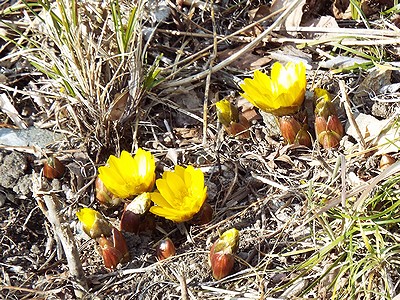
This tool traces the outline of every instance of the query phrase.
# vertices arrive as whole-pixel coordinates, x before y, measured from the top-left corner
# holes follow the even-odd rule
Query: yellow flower
[[[244,92],[241,95],[255,106],[264,111],[279,116],[295,114],[301,106],[304,100],[306,85],[306,78],[305,65],[301,62],[297,64],[290,62],[283,66],[278,62],[273,64],[270,77],[258,70],[255,71],[253,79],[248,78],[244,79],[244,83],[240,85]]]
[[[162,178],[157,180],[156,183],[158,191],[151,193],[151,199],[157,205],[150,208],[150,212],[176,222],[184,222],[192,219],[195,214],[199,211],[207,197],[207,187],[204,186],[204,173],[199,169],[195,169],[192,165],[186,168],[176,165],[174,171],[164,171]]]
[[[129,198],[135,195],[142,194],[140,193],[151,191],[154,186],[155,178],[155,161],[153,155],[149,152],[139,148],[135,156],[133,157],[126,151],[122,151],[120,158],[111,155],[107,162],[107,166],[99,167],[99,177],[108,190],[114,195],[120,198]]]
[[[85,233],[89,235],[91,238],[95,239],[102,236],[110,236],[111,234],[112,226],[100,213],[93,209],[89,208],[81,208],[76,214],[79,220],[82,224],[82,227]]]

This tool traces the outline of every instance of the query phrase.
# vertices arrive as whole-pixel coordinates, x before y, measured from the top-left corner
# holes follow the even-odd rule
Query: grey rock
[[[32,127],[28,127],[30,128],[23,129],[0,128],[0,144],[8,146],[37,146],[41,148],[45,148],[49,144],[61,139],[63,135],[52,132],[48,130]]]
[[[16,194],[23,195],[27,195],[31,193],[32,189],[32,175],[28,174],[25,175],[21,177],[20,177],[16,185],[14,186],[13,190]]]
[[[4,157],[3,163],[0,166],[0,186],[7,188],[13,189],[19,178],[23,176],[27,167],[27,162],[25,156],[22,154],[17,152],[13,152],[8,155]]]

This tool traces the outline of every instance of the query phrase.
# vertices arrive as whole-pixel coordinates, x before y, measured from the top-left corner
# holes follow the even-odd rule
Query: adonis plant
[[[216,106],[217,116],[220,123],[224,126],[225,130],[229,135],[236,136],[242,139],[249,138],[250,136],[248,130],[250,126],[249,121],[241,114],[239,112],[238,108],[226,99],[216,102]]]
[[[96,197],[102,205],[113,206],[125,201],[125,207],[121,217],[120,229],[126,232],[138,233],[155,227],[154,216],[160,216],[178,223],[189,221],[193,224],[205,224],[212,220],[212,207],[206,202],[207,196],[207,188],[204,181],[204,175],[202,171],[191,166],[185,167],[177,165],[173,171],[165,171],[160,179],[155,182],[155,161],[153,155],[149,152],[139,148],[135,155],[131,156],[127,151],[122,151],[120,157],[110,155],[106,165],[98,168],[99,175],[96,181]],[[124,237],[120,231],[114,227],[98,212],[90,208],[83,208],[76,213],[83,229],[91,238],[96,240],[100,248],[106,268],[114,269],[119,264],[129,260],[129,252]],[[153,191],[155,184],[158,190]]]
[[[153,190],[155,179],[155,161],[153,155],[149,152],[139,148],[133,158],[127,151],[122,151],[121,156],[118,158],[112,155],[109,158],[106,166],[99,167],[99,177],[108,191],[110,191],[113,195],[123,199],[132,197],[139,194]]]
[[[255,71],[252,79],[248,78],[244,79],[244,83],[240,85],[244,93],[240,94],[255,106],[265,112],[273,114],[277,119],[282,135],[289,144],[298,144],[311,146],[311,139],[308,131],[307,118],[305,113],[303,112],[302,107],[304,101],[306,88],[306,70],[305,66],[302,62],[298,63],[289,62],[284,66],[278,62],[273,64],[270,76],[258,70]]]
[[[331,96],[326,90],[319,88],[315,88],[314,92],[316,104],[315,109],[315,126],[316,136],[320,144],[326,149],[332,148],[338,146],[340,141],[343,136],[344,132],[343,126],[340,121],[338,117],[336,109],[334,105],[331,100]]]
[[[82,226],[84,232],[91,238],[96,240],[100,248],[101,255],[102,255],[105,267],[111,269],[115,269],[118,264],[126,262],[129,260],[129,253],[125,239],[120,231],[114,227],[96,210],[89,208],[81,208],[76,214]]]
[[[175,166],[174,171],[165,171],[162,176],[162,178],[156,181],[156,185],[158,191],[151,193],[151,198],[155,205],[150,208],[150,212],[154,214],[179,223],[191,220],[204,206],[207,196],[207,188],[204,184],[204,175],[201,170],[189,165],[187,168],[180,166]]]

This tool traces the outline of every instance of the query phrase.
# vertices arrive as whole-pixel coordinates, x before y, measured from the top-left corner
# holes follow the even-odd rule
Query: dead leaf
[[[14,123],[18,128],[23,129],[27,129],[27,126],[23,120],[20,116],[18,112],[13,105],[7,94],[3,93],[1,94],[0,95],[0,108],[3,112],[7,114],[7,115]]]
[[[177,137],[177,142],[181,148],[182,147],[186,145],[199,144],[203,143],[202,142],[202,128],[174,128],[174,131]]]
[[[200,128],[174,128],[174,130],[176,134],[179,138],[188,139],[201,136],[202,134],[202,129]]]
[[[237,105],[239,109],[240,107],[241,113],[250,123],[252,120],[256,120],[261,119],[261,117],[258,113],[253,105],[247,100],[240,96],[238,98]]]
[[[269,6],[265,5],[260,5],[259,7],[255,9],[249,10],[248,14],[249,16],[249,22],[252,23],[262,19],[271,13],[270,8]],[[244,34],[251,36],[257,36],[264,31],[264,29],[261,24],[257,24],[250,29],[244,32]]]
[[[251,22],[255,22],[263,18],[271,13],[270,8],[268,5],[260,5],[258,8],[254,9],[248,11],[249,21]]]
[[[286,19],[284,23],[285,28],[286,27],[298,27],[300,24],[302,20],[303,14],[303,6],[305,5],[306,1],[307,0],[302,0],[298,6],[295,9]],[[284,8],[291,4],[295,0],[273,0],[271,4],[271,8],[270,9],[271,13],[275,12]],[[276,18],[279,17],[279,13]]]
[[[340,55],[326,61],[321,61],[319,64],[320,67],[329,69],[344,68],[351,67],[357,64],[363,64],[371,61],[369,60],[358,57],[354,57],[342,56]]]
[[[370,70],[369,73],[361,83],[355,92],[355,96],[354,99],[356,104],[360,104],[363,103],[363,97],[369,97],[370,94],[378,94],[382,87],[389,85],[391,82],[391,77],[393,68],[388,66],[381,66],[377,65],[377,66]]]
[[[363,12],[367,17],[386,9],[394,6],[394,0],[373,0],[375,1],[367,0],[361,0],[360,7]],[[332,9],[334,16],[338,19],[352,19],[351,6],[349,0],[335,0],[333,4]]]
[[[375,1],[367,0],[362,0],[361,3],[361,9],[367,17],[386,9],[394,6],[394,1],[392,0],[373,0]]]
[[[165,157],[167,159],[171,160],[171,163],[172,161],[174,165],[177,165],[178,163],[178,154],[177,150],[173,148],[169,148]]]
[[[308,70],[312,69],[311,62],[312,64],[312,58],[311,54],[307,54],[303,51],[302,51],[291,45],[287,45],[280,48],[280,50],[276,50],[272,52],[269,53],[269,57],[275,60],[286,63],[287,62],[297,62],[302,61],[305,65]]]
[[[114,121],[119,120],[123,113],[125,112],[128,98],[129,97],[129,93],[127,90],[121,93],[117,93],[114,97],[113,103],[112,103],[110,107],[108,119],[111,121]]]
[[[327,10],[327,8],[331,6],[332,2],[331,0],[307,0],[305,5],[303,8],[302,26],[306,26],[303,24],[310,22],[310,20],[315,19],[315,16],[324,16]]]
[[[399,141],[400,133],[400,129],[394,125],[394,120],[379,120],[371,115],[360,113],[355,118],[355,120],[360,130],[360,131],[369,147],[377,146],[379,148],[375,155],[380,155],[390,153],[398,152],[400,148],[400,139]],[[355,128],[349,123],[346,127],[346,133],[358,140],[358,136]]]
[[[339,26],[337,23],[335,18],[331,16],[322,16],[318,18],[309,19],[307,22],[303,23],[304,28],[305,27],[326,28],[339,28]],[[303,34],[306,38],[313,39],[319,39],[328,38],[331,36],[336,36],[336,34],[330,33],[321,33],[316,30],[316,32],[304,32]]]

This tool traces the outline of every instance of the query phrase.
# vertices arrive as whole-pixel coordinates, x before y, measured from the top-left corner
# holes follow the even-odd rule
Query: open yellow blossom
[[[150,208],[150,212],[176,222],[184,222],[192,219],[195,214],[200,210],[207,197],[207,187],[204,186],[204,173],[199,169],[195,169],[192,165],[186,168],[176,165],[174,171],[164,171],[162,178],[157,180],[156,184],[158,191],[151,193],[151,199],[157,205]]]
[[[153,189],[155,180],[155,161],[153,155],[149,152],[139,148],[134,157],[133,157],[126,151],[122,151],[121,156],[118,158],[112,155],[109,158],[106,166],[99,167],[99,177],[108,190],[114,195],[120,198],[130,198],[141,193],[150,191]]]
[[[85,233],[89,235],[91,238],[95,239],[102,236],[111,236],[112,225],[97,211],[93,209],[89,208],[81,208],[76,214],[79,220],[82,224],[82,227]]]
[[[258,70],[255,71],[253,79],[248,78],[244,79],[244,83],[240,85],[244,92],[241,95],[255,106],[264,111],[279,116],[295,114],[299,109],[304,101],[306,85],[306,77],[305,66],[302,62],[298,63],[289,62],[284,66],[277,62],[273,64],[271,72],[271,77]]]

